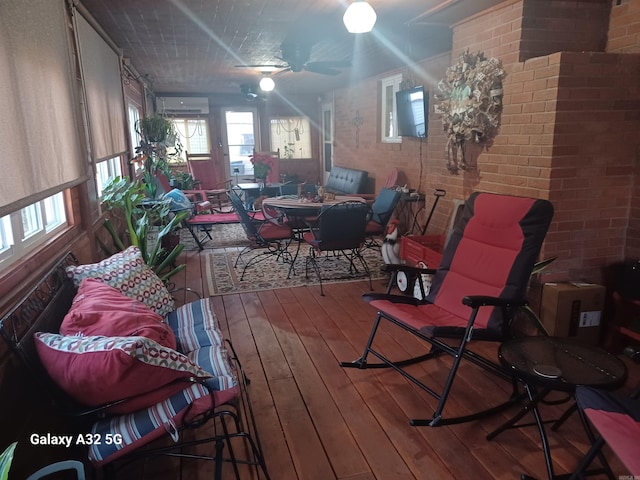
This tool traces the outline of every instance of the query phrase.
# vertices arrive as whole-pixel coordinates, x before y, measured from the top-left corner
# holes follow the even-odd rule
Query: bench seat
[[[176,439],[177,432],[190,423],[216,406],[227,403],[238,396],[238,380],[233,368],[230,364],[222,335],[217,325],[217,321],[208,299],[201,299],[180,307],[168,315],[167,321],[176,336],[177,350],[212,375],[203,385],[199,383],[188,384],[183,390],[150,407],[131,413],[107,417],[94,423],[91,432],[103,438],[118,438],[118,442],[94,444],[89,449],[89,459],[97,466],[102,466],[168,433]],[[211,405],[214,397],[215,405]]]

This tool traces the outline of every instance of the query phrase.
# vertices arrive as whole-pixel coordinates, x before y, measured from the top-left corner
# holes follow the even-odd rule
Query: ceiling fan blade
[[[326,68],[332,69],[339,68],[344,68],[351,67],[351,62],[345,61],[333,60],[335,61],[317,61],[307,62],[306,67],[313,66],[311,67]]]
[[[235,67],[242,68],[273,68],[275,69],[288,68],[288,65],[270,64],[244,64],[242,65],[235,65]]]
[[[271,74],[271,77],[274,77],[279,75],[283,73],[292,71],[291,67],[287,66],[284,68],[283,69],[278,71]]]
[[[338,75],[343,72],[339,70],[322,66],[315,65],[315,62],[309,62],[311,63],[304,66],[304,70],[314,73],[326,75]]]

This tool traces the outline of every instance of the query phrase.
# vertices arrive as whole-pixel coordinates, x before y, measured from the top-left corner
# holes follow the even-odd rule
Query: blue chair
[[[387,188],[383,188],[378,195],[371,207],[372,213],[372,217],[366,227],[367,240],[365,244],[366,247],[374,247],[381,248],[377,242],[374,237],[383,235],[385,233],[387,226],[400,199],[401,192],[395,189]]]

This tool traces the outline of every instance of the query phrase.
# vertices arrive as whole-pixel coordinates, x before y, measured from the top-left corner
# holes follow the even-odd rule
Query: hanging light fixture
[[[345,26],[350,33],[363,33],[370,32],[373,28],[376,22],[377,18],[376,12],[366,0],[356,0],[350,4],[344,14],[343,19]]]
[[[269,92],[273,90],[275,86],[275,82],[272,78],[268,76],[265,76],[260,80],[259,85],[260,89],[266,92]]]

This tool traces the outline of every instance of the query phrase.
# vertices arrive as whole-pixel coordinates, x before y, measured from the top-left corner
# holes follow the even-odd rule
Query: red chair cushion
[[[547,212],[543,207],[541,212],[532,211],[536,199],[488,194],[473,194],[466,203],[462,221],[463,228],[456,229],[445,249],[442,261],[434,280],[434,287],[427,298],[432,303],[460,318],[468,318],[471,309],[461,303],[464,296],[479,295],[508,298],[520,298],[524,295],[529,276],[539,249],[538,237],[528,239],[529,244],[525,244],[525,228],[540,228],[540,220]],[[494,315],[494,309],[486,308],[480,310],[474,324],[480,328],[487,328]],[[547,230],[543,228],[542,239]]]
[[[579,386],[576,397],[578,403],[594,426],[610,447],[626,467],[631,475],[636,476],[640,475],[640,424],[640,400],[627,397],[619,397],[603,391]]]

